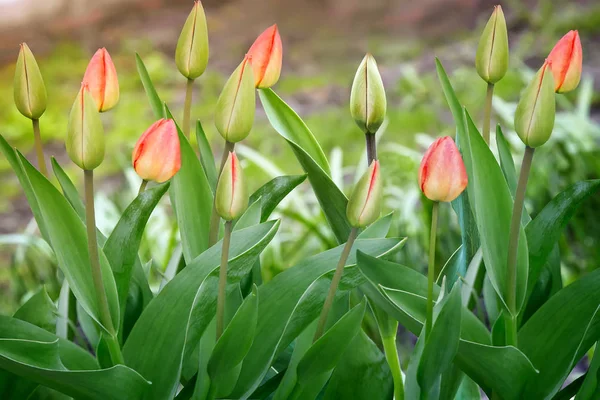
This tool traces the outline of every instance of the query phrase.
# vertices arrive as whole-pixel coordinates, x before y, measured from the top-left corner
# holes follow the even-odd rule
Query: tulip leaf
[[[146,394],[146,399],[163,399],[173,395],[178,385],[182,363],[187,354],[196,348],[204,330],[213,318],[216,307],[218,272],[222,244],[219,242],[200,255],[170,281],[145,309],[130,334],[123,349],[123,354],[127,364],[139,372],[153,383],[153,389]],[[261,252],[274,236],[279,225],[278,221],[272,221],[232,233],[228,271],[228,284],[233,285],[247,274]]]
[[[501,129],[500,125],[497,125],[496,132],[496,141],[498,149],[500,164],[502,171],[512,196],[514,198],[517,186],[517,177],[516,168],[511,154],[510,147]]]
[[[575,400],[592,400],[596,399],[600,397],[600,351],[595,351],[593,358],[580,388],[579,389],[575,398]],[[598,349],[596,344],[596,350]]]
[[[138,72],[139,76],[153,111],[157,119],[163,118],[163,103],[160,98],[154,86],[146,68],[141,58],[138,53],[135,54],[136,60],[136,65]]]
[[[261,205],[261,222],[266,221],[277,206],[292,190],[305,181],[307,174],[302,175],[288,175],[276,177],[262,186],[251,195],[249,202],[251,204],[260,199]]]
[[[56,306],[50,298],[44,285],[40,290],[31,297],[14,313],[13,318],[28,322],[45,330],[54,333],[56,329],[57,316],[58,312]]]
[[[347,239],[351,229],[346,217],[347,199],[331,179],[327,160],[317,141],[297,114],[270,89],[259,90],[260,98],[268,118],[274,128],[290,145],[303,169],[306,173],[321,207],[339,243],[344,243]]]
[[[200,120],[197,120],[196,127],[196,136],[198,147],[200,160],[213,194],[215,193],[218,178],[216,169],[214,156]]]
[[[65,276],[74,295],[88,314],[105,329],[107,329],[100,322],[98,301],[92,277],[87,244],[87,236],[85,227],[78,215],[67,201],[50,182],[29,163],[25,157],[19,154],[22,165],[29,179],[40,208],[41,217],[46,225],[51,245],[56,255],[58,264]],[[99,255],[102,277],[112,321],[115,331],[119,326],[119,307],[116,284],[108,261],[103,251],[99,250]],[[106,331],[110,334],[117,333]]]
[[[242,365],[240,376],[230,398],[241,398],[250,395],[257,388],[268,371],[271,364],[306,327],[317,318],[320,312],[328,289],[326,285],[318,285],[319,290],[310,291],[310,296],[304,296],[308,288],[323,275],[327,275],[330,280],[343,246],[340,246],[309,258],[275,276],[272,280],[260,287],[258,291],[260,299],[256,337],[261,339],[254,341],[251,348]],[[378,256],[393,253],[401,246],[404,240],[398,239],[358,239],[353,248]],[[338,290],[339,295],[364,281],[357,269],[351,266],[355,264],[355,252],[351,251],[340,286]]]
[[[373,238],[371,239],[380,238],[384,238],[388,234],[391,224],[393,216],[393,212],[390,213],[380,218],[370,225],[364,230],[360,233],[358,237],[362,239],[366,239]]]
[[[85,207],[83,202],[75,186],[66,173],[54,157],[52,157],[51,160],[53,171],[60,185],[64,195],[76,212],[85,223]]]

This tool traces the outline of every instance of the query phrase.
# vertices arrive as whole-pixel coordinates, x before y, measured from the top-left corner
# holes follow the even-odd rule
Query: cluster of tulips
[[[249,135],[254,122],[256,89],[270,88],[278,82],[282,64],[282,43],[277,26],[273,24],[259,36],[226,82],[217,102],[214,115],[215,126],[224,140],[224,151],[218,171],[209,235],[209,247],[218,243],[224,219],[216,314],[216,339],[220,338],[225,328],[227,273],[233,222],[247,210],[248,200],[241,163],[235,153],[235,145]],[[525,146],[525,153],[514,197],[507,258],[507,292],[506,345],[516,345],[518,305],[516,299],[517,253],[526,186],[535,148],[547,142],[553,130],[555,111],[555,93],[565,93],[575,89],[581,79],[582,49],[577,31],[570,31],[556,44],[535,76],[522,93],[515,115],[514,128]],[[116,69],[107,50],[102,48],[94,54],[85,72],[70,113],[66,149],[70,159],[84,171],[87,236],[91,270],[100,311],[100,321],[110,334],[106,338],[113,364],[124,364],[106,294],[98,252],[94,211],[93,171],[103,162],[105,151],[103,126],[100,115],[116,106],[119,99],[119,86]],[[336,267],[321,313],[313,341],[317,341],[325,333],[326,325],[347,261],[359,232],[380,218],[383,187],[375,137],[385,118],[387,104],[384,86],[374,57],[368,53],[360,64],[353,81],[350,99],[350,113],[365,136],[368,169],[356,184],[347,204],[346,216],[351,229]],[[181,168],[180,139],[190,137],[191,106],[194,81],[204,73],[209,59],[207,22],[201,3],[197,0],[184,25],[176,47],[175,62],[179,71],[186,79],[186,92],[181,130],[172,118],[158,119],[141,135],[133,150],[132,166],[141,179],[140,193],[144,192],[148,182],[162,183],[171,179]],[[434,317],[435,247],[438,205],[454,201],[464,192],[469,183],[461,152],[451,137],[443,137],[436,140],[424,154],[418,173],[419,188],[433,203],[428,275],[427,316],[425,322],[425,337],[430,334]],[[490,125],[494,85],[504,77],[509,63],[507,30],[502,8],[497,5],[481,36],[475,62],[478,75],[488,83],[482,133],[485,142],[490,144]],[[39,170],[48,177],[41,139],[39,120],[46,108],[47,96],[40,70],[29,47],[22,43],[16,66],[14,96],[17,109],[32,121]],[[402,377],[394,376],[396,399],[403,396]],[[397,376],[400,370],[397,355],[388,359],[392,371]]]

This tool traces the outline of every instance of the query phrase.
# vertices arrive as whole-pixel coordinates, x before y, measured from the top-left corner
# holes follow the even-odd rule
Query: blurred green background
[[[493,2],[481,0],[428,0],[415,3],[403,0],[205,0],[211,46],[209,69],[195,84],[192,117],[201,120],[218,156],[223,143],[212,122],[215,102],[225,81],[258,34],[269,25],[278,23],[284,46],[284,65],[281,79],[274,88],[304,119],[329,156],[335,182],[348,194],[364,167],[364,138],[349,114],[349,90],[356,68],[367,50],[377,58],[388,96],[388,117],[379,136],[379,153],[386,182],[385,210],[394,214],[391,234],[410,238],[397,260],[416,269],[425,269],[429,215],[417,185],[417,170],[423,151],[436,137],[455,134],[453,123],[435,74],[434,57],[440,57],[461,100],[480,123],[486,85],[476,74],[473,61],[480,32],[492,10]],[[174,66],[173,54],[179,32],[193,1],[145,0],[107,0],[91,3],[84,0],[49,1],[42,4],[29,0],[0,0],[4,15],[0,16],[0,134],[34,161],[30,121],[19,114],[13,103],[12,83],[19,42],[27,41],[37,58],[47,87],[50,105],[40,121],[47,156],[54,156],[80,185],[81,173],[67,158],[64,147],[67,117],[88,61],[98,47],[107,47],[118,70],[122,99],[114,110],[102,115],[107,133],[106,160],[98,170],[97,217],[100,229],[108,234],[135,193],[140,182],[130,167],[131,150],[138,137],[154,120],[137,74],[134,53],[140,54],[163,100],[181,118],[185,81]],[[519,165],[523,148],[511,126],[519,93],[555,43],[569,29],[579,29],[584,51],[584,79],[575,92],[559,97],[555,131],[550,142],[536,153],[525,206],[533,216],[556,194],[578,180],[599,178],[600,166],[600,3],[593,1],[512,1],[502,3],[508,21],[511,57],[509,74],[496,85],[493,122],[501,123]],[[58,293],[60,277],[52,253],[39,237],[22,191],[5,158],[0,158],[2,193],[0,197],[0,314],[10,314],[43,283],[54,299]],[[263,257],[263,278],[267,279],[305,257],[335,245],[335,240],[327,225],[309,185],[305,181],[280,208],[276,216],[284,218],[280,233]],[[270,127],[258,102],[257,119],[251,136],[237,149],[245,166],[251,192],[277,175],[303,172],[285,142]],[[597,266],[600,259],[600,197],[585,202],[560,242],[565,283]],[[157,289],[178,254],[177,231],[166,199],[150,220],[141,250]],[[439,269],[460,243],[455,217],[450,207],[443,207],[437,260]]]

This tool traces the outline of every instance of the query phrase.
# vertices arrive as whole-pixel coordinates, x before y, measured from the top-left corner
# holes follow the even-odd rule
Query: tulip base
[[[482,135],[485,141],[489,146],[490,142],[490,129],[492,106],[493,98],[494,84],[488,83],[487,87],[485,107],[484,110],[484,116],[482,130]]]
[[[376,138],[375,133],[373,133],[367,132],[365,135],[366,139],[367,157],[368,165],[369,167],[372,162],[372,161],[377,159],[377,155]]]
[[[38,163],[38,167],[41,173],[46,177],[48,177],[48,174],[46,165],[41,136],[39,124],[39,119],[32,119],[35,147],[37,158]]]
[[[183,122],[182,127],[183,125],[183,132],[185,136],[189,139],[190,135],[190,124],[191,108],[193,91],[193,87],[194,79],[188,79],[186,83],[186,91],[184,107]]]

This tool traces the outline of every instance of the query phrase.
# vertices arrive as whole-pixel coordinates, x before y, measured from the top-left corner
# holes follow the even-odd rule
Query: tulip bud
[[[525,145],[534,148],[543,144],[549,139],[553,129],[555,117],[555,86],[553,75],[550,71],[551,68],[547,60],[537,73],[534,78],[525,89],[522,94],[515,113],[514,126],[517,133]]]
[[[426,197],[433,201],[451,202],[459,196],[464,190],[469,182],[463,160],[459,151],[452,138],[448,136],[438,139],[430,146],[424,155],[419,168],[419,184],[422,191]]]
[[[274,85],[278,80],[280,75],[282,64],[282,43],[276,23],[259,35],[249,50],[247,54],[251,59],[254,74],[255,88],[268,88]]]
[[[555,81],[555,92],[560,93],[565,93],[574,90],[578,85],[581,77],[582,63],[582,49],[578,31],[572,30],[565,35],[559,40],[550,53],[547,59]]]
[[[476,55],[476,69],[481,78],[490,84],[494,84],[504,77],[508,69],[509,57],[507,29],[504,15],[501,6],[497,5],[494,10],[484,29],[479,42]]]
[[[47,103],[47,98],[46,89],[37,63],[33,54],[26,43],[21,43],[20,49],[16,65],[14,80],[14,101],[20,113],[30,119],[39,119],[45,111]]]
[[[356,73],[351,90],[350,105],[351,114],[359,127],[366,133],[375,133],[383,122],[385,117],[387,104],[385,91],[381,77],[375,59],[371,54],[367,54],[363,59]]]
[[[66,149],[69,156],[74,163],[84,170],[92,170],[101,164],[103,160],[105,151],[103,127],[97,107],[90,93],[90,91],[86,83],[82,83],[81,88],[72,107],[69,118],[68,129],[68,134],[66,142]]]
[[[176,126],[172,119],[160,119],[151,125],[142,135],[138,140],[134,148],[132,155],[132,161],[133,167],[137,174],[144,180],[151,180],[160,183],[167,181],[177,173],[181,166],[180,155],[180,147],[179,138]]]
[[[217,129],[223,138],[227,141],[233,143],[239,142],[248,136],[252,127],[254,121],[255,105],[255,90],[253,69],[249,61],[249,57],[246,57],[233,73],[227,81],[217,101],[215,116],[215,124]]]
[[[248,200],[244,183],[243,172],[235,152],[230,152],[218,181],[215,197],[215,208],[220,217],[227,221],[230,221],[242,215],[248,205]]]
[[[201,2],[196,0],[194,6],[187,19],[180,34],[177,44],[175,56],[176,65],[181,74],[189,79],[195,79],[203,74],[207,66],[209,54],[208,34],[205,14]]]
[[[357,228],[364,227],[377,220],[381,213],[382,191],[382,185],[380,173],[380,166],[378,160],[374,160],[368,169],[356,184],[350,197],[348,203],[346,213],[350,225]]]
[[[116,69],[108,52],[104,47],[97,50],[91,59],[86,69],[83,80],[88,86],[92,97],[97,107],[98,111],[103,112],[113,108],[117,103],[119,99],[119,86]]]

